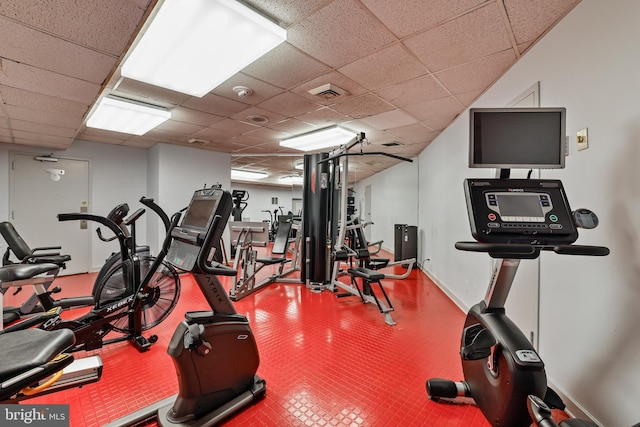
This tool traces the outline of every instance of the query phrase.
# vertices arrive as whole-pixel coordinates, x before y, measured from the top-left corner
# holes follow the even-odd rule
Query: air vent
[[[262,115],[248,115],[250,116],[246,116],[246,120],[251,123],[259,125],[267,124],[270,120],[270,118],[266,116]]]
[[[189,144],[196,145],[206,145],[210,143],[210,141],[204,139],[192,138],[187,141]]]
[[[310,94],[320,97],[326,100],[334,99],[335,98],[348,94],[347,91],[337,86],[330,83],[328,83],[313,89],[309,90]]]
[[[397,141],[391,141],[391,142],[380,144],[386,147],[391,147],[402,146],[403,144]]]

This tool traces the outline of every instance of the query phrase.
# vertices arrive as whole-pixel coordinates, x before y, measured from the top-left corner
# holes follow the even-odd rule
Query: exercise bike
[[[96,276],[92,291],[92,296],[96,306],[100,307],[109,302],[117,299],[129,292],[123,276],[122,262],[123,258],[121,252],[114,252],[107,259]],[[133,242],[135,238],[135,221],[132,225],[126,217],[129,212],[129,206],[125,203],[118,205],[109,212],[107,218],[119,226],[129,243]],[[163,261],[159,265],[155,281],[163,281],[157,285],[161,288],[175,288],[178,296],[180,289],[180,282],[179,277],[172,266]],[[149,245],[135,245],[135,253],[140,259],[140,276],[143,277],[149,270],[155,259],[151,254]],[[143,197],[138,201],[156,213],[164,225],[165,233],[169,233],[171,224],[168,216],[160,206],[155,203],[153,198]],[[97,226],[96,233],[101,241],[110,242],[116,239],[116,235],[107,238],[103,236],[101,229]]]
[[[599,427],[598,424],[592,423],[594,422],[578,419],[573,419],[565,420],[558,424],[555,422],[551,416],[551,409],[543,400],[536,396],[531,395],[528,396],[527,405],[530,416],[534,427]],[[631,427],[640,427],[640,423],[636,423]]]
[[[173,361],[178,376],[179,390],[178,394],[105,425],[111,427],[137,424],[147,419],[156,418],[159,426],[212,426],[263,396],[266,391],[266,382],[256,375],[259,359],[257,346],[247,318],[237,313],[217,276],[236,276],[236,270],[212,260],[212,251],[220,239],[231,212],[231,198],[229,193],[218,188],[199,190],[195,192],[181,224],[172,231],[173,240],[167,257],[168,261],[182,269],[190,271],[210,306],[212,311],[186,312],[186,319],[178,325],[167,350]]]
[[[466,179],[465,193],[472,234],[477,242],[456,242],[455,247],[460,250],[488,253],[493,258],[498,258],[485,299],[471,308],[465,320],[460,349],[464,380],[457,382],[437,378],[428,380],[426,385],[429,397],[435,401],[452,399],[463,396],[472,398],[492,426],[527,427],[532,423],[527,408],[528,395],[539,396],[552,406],[562,408],[563,404],[557,395],[548,387],[543,362],[527,338],[507,316],[504,306],[521,259],[537,259],[542,251],[552,251],[559,254],[573,255],[605,256],[610,253],[607,247],[573,245],[578,237],[577,228],[590,229],[597,226],[598,220],[594,213],[586,209],[571,211],[562,183],[557,180],[527,179]],[[575,424],[564,424],[568,427]]]
[[[67,328],[74,332],[76,342],[70,351],[91,350],[100,348],[104,345],[129,340],[141,352],[145,351],[157,340],[157,336],[143,337],[142,332],[154,327],[167,318],[177,303],[180,288],[173,285],[177,283],[177,274],[172,266],[168,273],[163,261],[171,241],[171,233],[167,234],[160,252],[150,265],[145,264],[133,248],[137,248],[135,240],[135,222],[144,214],[144,209],[139,209],[126,219],[132,230],[131,235],[127,237],[121,228],[108,218],[86,213],[70,213],[58,215],[58,221],[82,220],[95,221],[107,227],[117,236],[120,248],[121,265],[113,271],[111,276],[118,275],[117,282],[126,284],[126,292],[111,300],[98,300],[90,312],[74,320],[63,320],[59,315],[41,324],[40,329],[51,330]],[[111,331],[121,332],[122,336],[107,340],[103,338]],[[172,218],[170,229],[178,223],[179,213]],[[175,276],[166,281],[167,274]],[[105,283],[109,283],[108,276]]]

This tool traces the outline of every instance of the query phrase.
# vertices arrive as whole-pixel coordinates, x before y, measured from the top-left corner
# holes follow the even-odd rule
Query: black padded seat
[[[278,257],[266,257],[264,258],[256,258],[256,262],[258,262],[267,265],[271,265],[281,263],[289,262],[290,260],[286,258]]]
[[[354,276],[360,277],[365,279],[369,281],[376,281],[381,280],[385,278],[385,274],[373,270],[362,267],[357,267],[348,269],[348,273]]]
[[[75,337],[73,332],[69,329],[63,329],[52,331],[47,331],[39,329],[27,329],[4,334],[0,335],[0,383],[30,369],[45,364],[71,346],[75,343]]]
[[[26,280],[40,274],[59,269],[59,265],[55,263],[39,263],[37,264],[12,264],[0,267],[0,283],[16,281],[17,280]]]
[[[37,263],[53,263],[63,267],[66,262],[71,260],[71,255],[62,255],[55,253],[43,253],[40,255],[37,254],[38,251],[60,249],[57,247],[39,248],[31,249],[28,245],[22,238],[13,225],[9,221],[0,222],[0,233],[7,243],[8,247],[3,260],[5,264],[9,264],[9,250],[13,252],[16,257],[22,262]]]

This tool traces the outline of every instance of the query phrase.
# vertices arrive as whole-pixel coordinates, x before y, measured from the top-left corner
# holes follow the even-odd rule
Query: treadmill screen
[[[523,194],[513,195],[507,195],[503,194],[497,196],[500,209],[501,216],[506,217],[543,217],[545,216],[541,206],[538,194],[527,195]]]
[[[218,203],[218,199],[195,199],[194,197],[189,207],[181,224],[182,227],[200,228],[205,229],[208,227],[210,219],[211,219]]]

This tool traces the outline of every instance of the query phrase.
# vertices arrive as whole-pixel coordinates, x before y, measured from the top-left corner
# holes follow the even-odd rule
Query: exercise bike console
[[[473,238],[481,242],[490,243],[560,244],[571,244],[577,239],[578,235],[561,181],[555,180],[512,179],[508,180],[494,179],[466,179],[465,184],[465,193]]]

